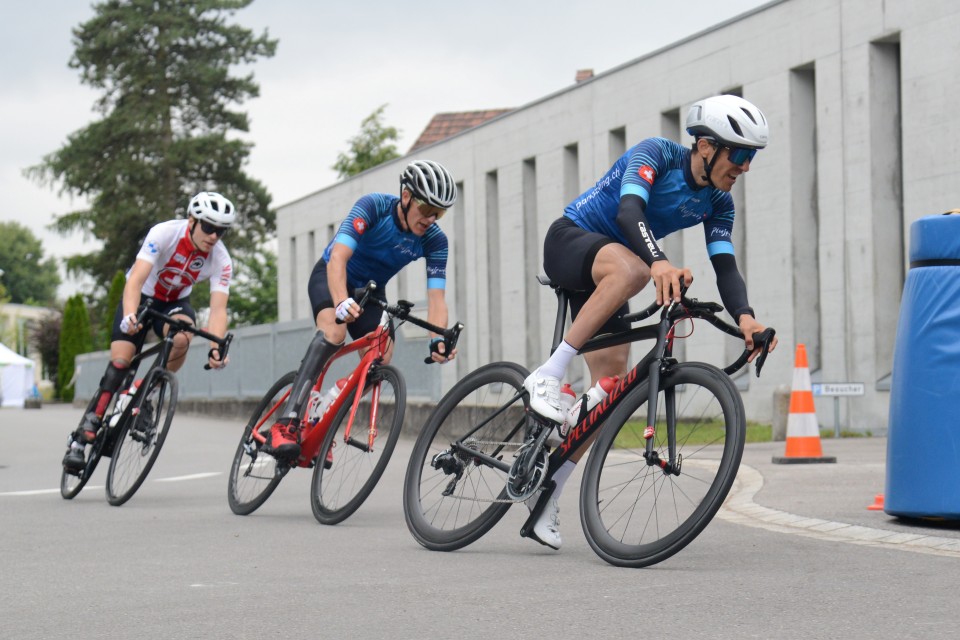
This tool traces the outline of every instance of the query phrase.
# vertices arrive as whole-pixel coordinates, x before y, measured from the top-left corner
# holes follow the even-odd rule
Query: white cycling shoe
[[[560,400],[560,380],[554,377],[541,374],[539,367],[525,379],[524,386],[529,395],[529,407],[533,412],[550,421],[561,424],[563,423],[563,415]]]
[[[559,550],[562,544],[562,540],[559,528],[559,506],[557,498],[551,497],[545,506],[539,518],[534,526],[530,537],[544,545],[550,547],[555,550]],[[539,497],[539,492],[527,500],[526,504],[531,512]]]

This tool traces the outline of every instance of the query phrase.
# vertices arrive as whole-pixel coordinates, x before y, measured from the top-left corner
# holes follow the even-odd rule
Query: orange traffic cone
[[[884,494],[876,494],[875,496],[874,503],[868,506],[867,510],[880,511],[884,510]]]
[[[786,450],[783,457],[773,456],[772,461],[779,464],[802,463],[835,463],[837,458],[823,456],[821,446],[818,422],[815,411],[808,363],[805,345],[798,344],[796,350],[794,375],[787,425]]]

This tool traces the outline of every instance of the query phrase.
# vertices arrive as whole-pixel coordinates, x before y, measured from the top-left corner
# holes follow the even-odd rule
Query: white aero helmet
[[[413,196],[432,206],[442,209],[447,209],[454,204],[457,198],[457,188],[451,175],[441,164],[428,160],[415,160],[406,167],[400,177],[401,189],[409,189]]]
[[[769,128],[765,116],[755,105],[740,97],[733,95],[721,95],[700,100],[692,105],[686,118],[686,128],[688,133],[697,138],[704,137],[709,138],[721,145],[754,149],[763,149],[768,143]]]
[[[193,197],[188,206],[189,215],[201,221],[206,221],[220,227],[228,228],[232,226],[236,219],[236,210],[232,202],[219,193],[213,192],[200,192]]]

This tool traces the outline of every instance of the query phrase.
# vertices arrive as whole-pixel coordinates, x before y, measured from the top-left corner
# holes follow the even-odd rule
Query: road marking
[[[200,473],[188,475],[157,479],[156,482],[176,482],[188,480],[200,479],[222,475],[222,472],[207,472],[203,473]]]
[[[754,502],[754,497],[763,486],[763,477],[757,470],[741,463],[735,483],[724,505],[716,516],[730,522],[777,532],[804,536],[822,540],[841,542],[960,558],[960,540],[927,535],[891,531],[797,515],[761,506]]]
[[[156,482],[174,482],[201,479],[222,475],[223,472],[207,472],[152,480]],[[31,490],[20,491],[0,492],[0,497],[9,496],[30,496],[50,494],[60,494],[60,488],[55,489]],[[88,485],[83,489],[87,490],[96,489],[104,489],[103,485],[98,486]]]
[[[56,489],[32,490],[20,491],[4,492],[0,493],[0,496],[28,496],[48,494],[60,494],[60,488]],[[91,486],[87,485],[85,489],[104,489],[104,486]]]

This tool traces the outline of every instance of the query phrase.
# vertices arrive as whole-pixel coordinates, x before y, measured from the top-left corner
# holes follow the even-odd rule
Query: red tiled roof
[[[493,109],[491,110],[484,110],[461,112],[440,113],[435,115],[410,149],[411,152],[417,149],[442,140],[470,128],[474,127],[511,110],[512,109]]]

